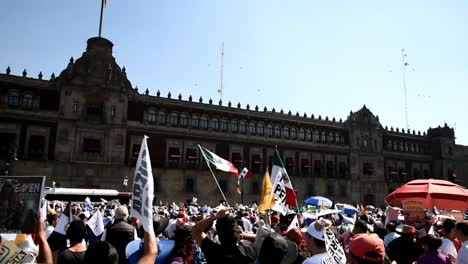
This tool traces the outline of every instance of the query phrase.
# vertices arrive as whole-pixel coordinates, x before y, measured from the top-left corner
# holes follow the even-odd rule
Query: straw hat
[[[396,228],[396,232],[402,234],[414,234],[415,232],[415,228],[413,226],[407,225],[401,225]]]

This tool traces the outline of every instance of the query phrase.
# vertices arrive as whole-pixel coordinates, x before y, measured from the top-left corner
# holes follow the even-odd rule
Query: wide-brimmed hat
[[[396,228],[396,232],[402,234],[414,234],[415,232],[415,227],[408,225],[401,225]]]

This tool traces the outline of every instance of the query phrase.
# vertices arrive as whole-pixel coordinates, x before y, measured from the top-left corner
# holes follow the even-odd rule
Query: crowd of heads
[[[331,260],[335,257],[329,247],[330,242],[327,232],[331,232],[342,249],[349,263],[376,264],[391,260],[403,263],[409,259],[416,261],[430,253],[439,254],[443,243],[443,239],[448,239],[460,248],[460,242],[468,241],[468,221],[456,221],[450,218],[443,219],[433,215],[425,218],[423,222],[407,225],[402,218],[387,221],[385,210],[377,209],[368,211],[364,214],[354,216],[335,211],[321,215],[320,210],[298,211],[296,207],[283,215],[273,211],[258,213],[255,205],[228,207],[225,202],[213,207],[189,202],[177,205],[173,203],[153,207],[153,231],[159,242],[164,241],[172,241],[169,247],[160,247],[159,256],[161,263],[215,263],[214,259],[228,263],[282,263],[315,263],[317,255],[321,257],[324,264],[327,257]],[[87,201],[83,203],[72,203],[71,207],[64,203],[58,203],[48,210],[46,218],[47,230],[56,227],[62,214],[71,217],[64,237],[69,241],[66,247],[51,236],[48,241],[51,249],[57,256],[67,248],[83,245],[83,263],[128,263],[126,248],[132,241],[145,238],[145,233],[139,221],[129,216],[129,207],[116,201],[105,203],[92,203]],[[94,234],[87,223],[98,210],[103,216],[104,234]],[[290,225],[296,218],[298,226]]]

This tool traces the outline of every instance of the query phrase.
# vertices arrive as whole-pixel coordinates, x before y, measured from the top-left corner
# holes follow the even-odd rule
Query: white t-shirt
[[[323,253],[317,254],[311,257],[306,259],[302,264],[334,264],[335,262],[332,257],[328,252]]]
[[[457,256],[457,251],[453,243],[450,239],[446,238],[443,238],[442,240],[442,244],[439,248],[439,250],[443,253],[448,256],[451,255],[456,258]]]
[[[456,260],[456,264],[468,264],[468,240],[466,241],[464,241],[459,251],[458,250],[458,255]]]
[[[55,228],[54,226],[51,225],[47,226],[47,227],[45,231],[46,233],[46,239],[50,238],[49,237],[53,232]]]

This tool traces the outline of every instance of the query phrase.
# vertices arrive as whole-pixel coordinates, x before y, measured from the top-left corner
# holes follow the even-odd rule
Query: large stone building
[[[221,197],[198,149],[198,143],[239,166],[246,166],[254,172],[253,177],[244,182],[245,202],[260,200],[262,177],[266,166],[270,165],[274,146],[278,148],[300,200],[310,195],[324,195],[340,201],[382,204],[387,193],[409,180],[428,177],[447,179],[466,186],[468,170],[468,148],[455,143],[454,129],[445,126],[430,129],[424,133],[384,127],[377,116],[364,106],[356,112],[350,112],[345,120],[253,106],[174,95],[152,95],[132,87],[125,70],[116,64],[112,51],[113,44],[105,38],[91,38],[83,55],[75,61],[71,58],[67,69],[45,81],[41,73],[37,78],[28,77],[26,70],[19,76],[13,75],[8,67],[6,74],[0,74],[0,158],[11,166],[0,165],[14,175],[46,175],[48,184],[54,181],[64,187],[103,188],[121,188],[123,180],[127,175],[132,181],[134,167],[143,134],[148,135],[157,199],[162,201],[183,200],[196,196],[203,203],[220,201]],[[235,191],[236,178],[217,171],[220,186],[225,191],[230,203],[241,201]],[[18,160],[10,160],[16,155]]]

